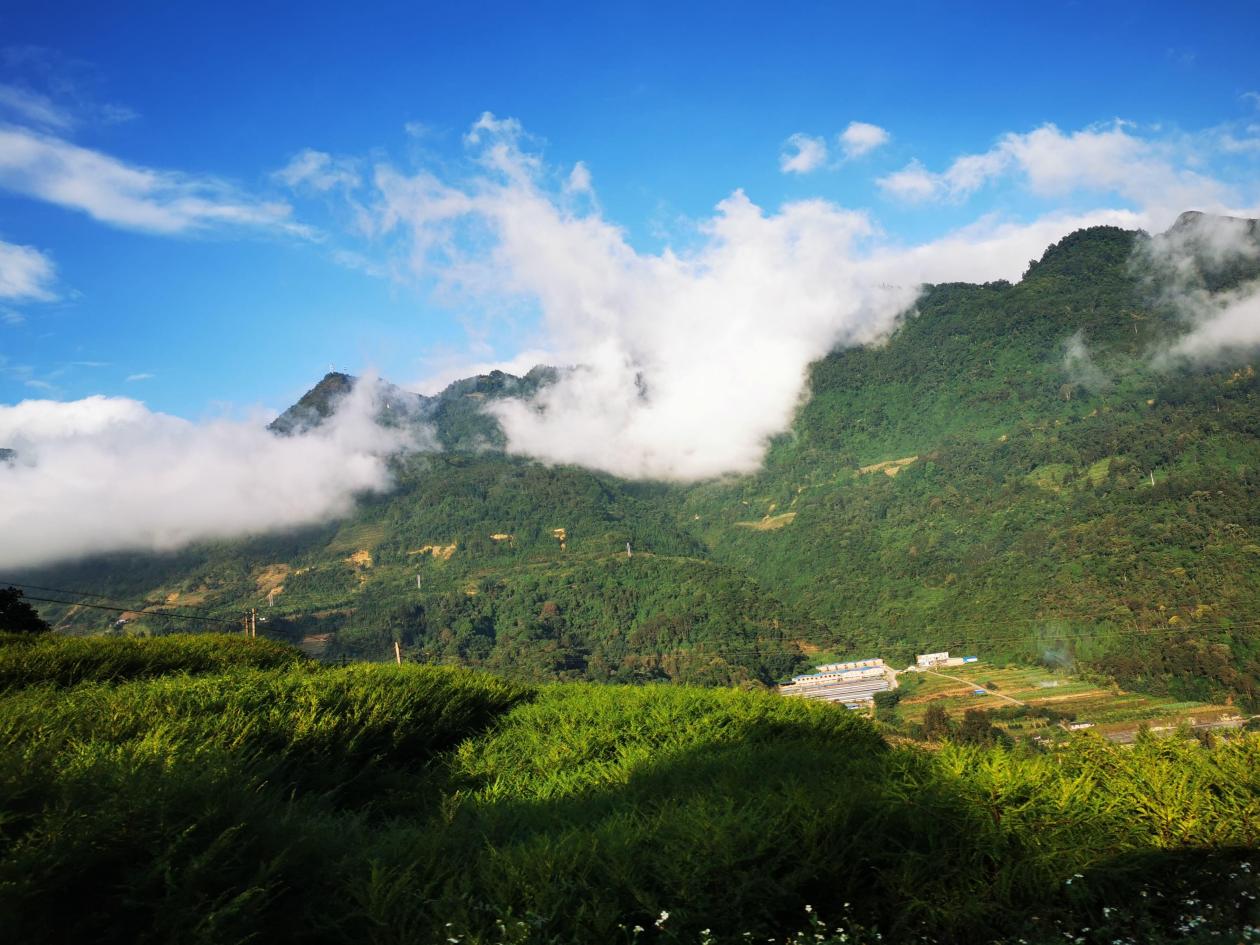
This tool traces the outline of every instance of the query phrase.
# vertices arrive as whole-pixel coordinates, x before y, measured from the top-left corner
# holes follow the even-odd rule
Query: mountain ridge
[[[349,519],[286,535],[199,546],[172,557],[122,556],[40,571],[52,586],[102,586],[160,601],[196,600],[225,612],[263,605],[271,632],[296,639],[331,633],[328,653],[377,658],[391,652],[394,638],[425,659],[485,666],[534,678],[661,679],[764,684],[805,663],[807,649],[899,658],[952,644],[981,647],[987,655],[1038,661],[1057,654],[1128,686],[1194,697],[1260,699],[1260,516],[1253,499],[1260,477],[1260,388],[1248,359],[1210,366],[1153,367],[1150,354],[1185,329],[1180,314],[1152,291],[1134,261],[1151,236],[1109,226],[1073,232],[1048,248],[1018,283],[934,284],[886,345],[833,352],[810,366],[810,397],[756,474],[688,484],[633,482],[578,467],[550,466],[505,454],[502,430],[481,408],[487,399],[531,393],[558,375],[542,367],[519,379],[499,372],[459,381],[421,404],[418,415],[436,427],[443,451],[394,459],[395,491],[365,498]],[[305,404],[317,414],[354,383],[342,374]],[[54,609],[52,616],[71,632],[92,630],[94,617]]]

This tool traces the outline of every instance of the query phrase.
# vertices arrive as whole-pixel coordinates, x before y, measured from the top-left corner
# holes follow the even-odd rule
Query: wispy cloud
[[[138,382],[152,379],[156,376],[154,374],[145,372],[146,373],[139,373],[128,375],[125,380],[129,383]]]
[[[838,137],[841,148],[846,159],[857,159],[879,148],[892,139],[888,131],[878,125],[853,120]]]
[[[286,166],[273,174],[277,180],[292,188],[305,186],[320,192],[328,191],[339,186],[352,189],[360,185],[360,177],[352,161],[334,158],[330,154],[312,149],[305,149],[294,156]]]
[[[70,111],[56,104],[46,95],[14,84],[0,83],[0,114],[4,114],[23,122],[58,131],[64,131],[69,129],[77,122]]]
[[[314,235],[309,228],[291,220],[291,206],[282,202],[259,200],[216,178],[132,165],[104,153],[79,146],[59,137],[25,128],[0,126],[0,188],[86,213],[98,221],[123,228],[163,234],[193,232],[213,228],[232,227],[274,231],[305,237]]]
[[[12,302],[23,301],[50,301],[56,298],[52,286],[55,279],[55,267],[50,257],[34,247],[14,244],[0,241],[0,299]]]
[[[1121,121],[1068,133],[1049,123],[1028,133],[1008,133],[989,151],[957,157],[943,172],[933,172],[917,161],[876,181],[886,195],[905,202],[962,201],[1001,178],[1014,177],[1037,197],[1054,198],[1084,191],[1118,196],[1167,225],[1182,210],[1192,207],[1226,210],[1236,207],[1239,197],[1233,188],[1203,169],[1205,147],[1221,147],[1219,135],[1147,137]]]
[[[811,172],[823,166],[826,162],[828,155],[827,145],[824,139],[807,135],[803,133],[796,133],[789,137],[784,144],[779,160],[780,170],[784,173],[803,174]]]

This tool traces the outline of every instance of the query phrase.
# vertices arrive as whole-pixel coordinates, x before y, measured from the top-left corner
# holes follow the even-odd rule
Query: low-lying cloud
[[[1138,225],[1144,219],[1131,211],[1107,210],[1076,216],[1052,216],[1022,226],[990,217],[929,243],[904,247],[885,239],[869,214],[819,199],[794,201],[768,212],[740,190],[719,202],[713,215],[695,226],[700,237],[687,247],[646,253],[633,247],[624,232],[602,215],[588,175],[580,195],[566,185],[567,175],[527,149],[520,124],[485,114],[467,137],[478,171],[466,180],[447,181],[426,170],[408,176],[388,164],[376,167],[371,211],[378,236],[399,238],[398,252],[415,274],[501,306],[504,296],[537,308],[544,328],[538,346],[553,353],[559,365],[580,365],[529,401],[498,402],[490,408],[505,428],[509,450],[548,461],[578,464],[629,477],[692,480],[758,469],[770,438],[786,429],[806,393],[807,365],[838,347],[881,343],[913,305],[925,281],[1016,279],[1047,244],[1080,227],[1099,224]]]
[[[1161,302],[1173,308],[1189,329],[1175,341],[1155,353],[1155,362],[1164,365],[1181,360],[1208,362],[1260,350],[1260,280],[1253,278],[1260,260],[1260,228],[1252,220],[1200,214],[1186,215],[1172,229],[1141,244],[1133,262],[1139,273],[1146,276]]]
[[[17,460],[0,468],[0,568],[13,569],[111,550],[172,550],[199,540],[256,534],[314,523],[349,512],[357,495],[390,487],[387,456],[415,444],[413,436],[377,425],[375,384],[359,384],[327,423],[302,436],[282,437],[266,431],[263,417],[195,423],[152,411],[134,399],[97,396],[71,402],[32,400],[0,408],[0,445],[17,451]]]

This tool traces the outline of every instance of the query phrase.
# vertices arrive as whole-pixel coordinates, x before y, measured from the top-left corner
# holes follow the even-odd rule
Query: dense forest
[[[363,499],[351,519],[289,534],[195,546],[171,555],[112,555],[5,578],[82,591],[144,609],[221,617],[237,627],[244,609],[259,608],[261,633],[318,647],[328,657],[387,659],[398,640],[410,659],[486,667],[524,679],[652,680],[755,685],[782,679],[817,651],[909,661],[918,650],[966,649],[995,660],[1054,661],[1142,690],[1260,705],[1260,384],[1246,356],[1200,364],[1157,358],[1187,325],[1137,263],[1146,235],[1100,226],[1074,233],[1048,249],[1018,283],[930,285],[885,345],[835,351],[809,368],[809,395],[790,430],[774,440],[759,474],[690,484],[632,482],[578,468],[553,467],[503,453],[503,434],[483,407],[498,397],[525,396],[557,377],[551,369],[466,379],[430,399],[390,389],[396,409],[386,421],[430,424],[443,449],[397,458],[393,492]],[[179,619],[43,603],[43,613],[65,633],[169,633],[199,626]],[[353,380],[332,374],[278,422],[282,434],[324,417]],[[1254,266],[1202,273],[1215,290],[1255,277]]]

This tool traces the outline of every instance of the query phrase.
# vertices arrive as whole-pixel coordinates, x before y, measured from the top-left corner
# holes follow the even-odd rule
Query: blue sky
[[[877,243],[908,248],[987,219],[1014,224],[1107,210],[1160,221],[1169,192],[1226,210],[1257,206],[1260,5],[1254,3],[832,4],[617,4],[600,11],[578,4],[142,4],[65,4],[9,0],[0,17],[0,403],[104,395],[138,397],[154,409],[194,418],[261,405],[282,409],[332,365],[410,382],[527,350],[581,352],[583,331],[553,285],[582,285],[583,274],[485,248],[506,240],[503,205],[442,220],[378,186],[380,167],[406,179],[428,174],[446,196],[468,194],[525,166],[534,188],[567,213],[620,226],[626,248],[646,256],[703,243],[717,204],[739,190],[770,215],[786,202],[814,199],[869,214]],[[808,173],[784,172],[794,134],[827,150]],[[838,136],[856,121],[883,130],[848,149]],[[487,169],[492,139],[506,142],[517,164]],[[471,258],[481,268],[476,290],[450,274]],[[485,111],[498,117],[477,144],[468,133]],[[485,290],[500,265],[512,293]],[[570,175],[578,161],[592,179],[589,191]],[[1050,123],[1060,135],[1029,137]]]

